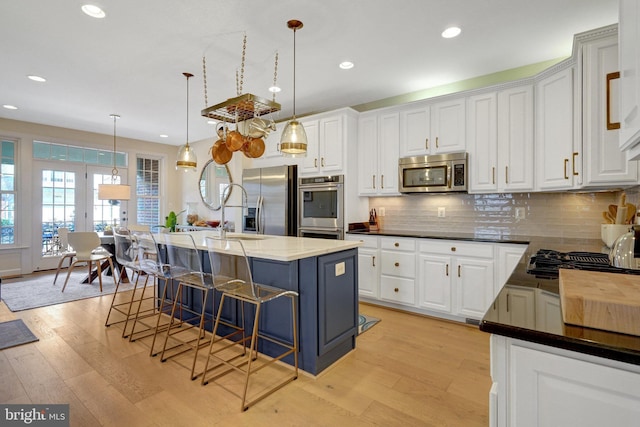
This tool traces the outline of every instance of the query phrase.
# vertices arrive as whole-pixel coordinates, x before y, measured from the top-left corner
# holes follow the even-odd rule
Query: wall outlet
[[[438,207],[438,216],[439,218],[443,218],[446,217],[446,212],[445,207]]]
[[[523,207],[516,207],[515,210],[515,218],[518,219],[525,219],[526,214],[525,212],[525,208]]]
[[[384,217],[386,212],[384,207],[379,207],[377,211],[377,212],[380,217]]]

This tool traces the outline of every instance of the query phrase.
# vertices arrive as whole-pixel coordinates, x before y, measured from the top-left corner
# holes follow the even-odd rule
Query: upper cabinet
[[[394,195],[398,194],[399,122],[399,113],[393,109],[384,109],[379,111],[371,111],[360,115],[358,130],[358,189],[360,195],[374,196],[379,195]]]
[[[311,175],[321,173],[336,173],[343,170],[344,155],[343,150],[343,117],[339,115],[315,119],[311,119],[301,120],[307,134],[308,145],[307,148],[307,155],[302,162],[301,173]]]
[[[529,191],[533,189],[533,88],[531,84],[470,96],[467,101],[467,143],[470,161],[470,192],[506,192]]]
[[[620,0],[619,7],[619,47],[620,79],[620,124],[619,145],[621,149],[629,151],[629,158],[635,160],[640,159],[640,42],[640,5],[637,0]]]
[[[582,73],[583,115],[582,119],[583,129],[583,148],[584,156],[583,163],[585,177],[583,187],[600,186],[607,184],[620,185],[635,185],[638,181],[637,161],[628,161],[625,151],[619,151],[620,125],[620,118],[618,107],[620,100],[618,54],[618,40],[614,25],[602,32],[603,37],[588,41],[582,45]]]
[[[434,102],[425,102],[413,103],[401,109],[400,114],[400,156],[418,156],[462,151],[466,149],[465,129],[466,107],[464,97]]]
[[[535,143],[536,189],[541,191],[562,190],[578,188],[581,183],[581,152],[575,148],[576,139],[574,97],[575,70],[573,66],[551,73],[537,82],[535,91],[536,103]]]

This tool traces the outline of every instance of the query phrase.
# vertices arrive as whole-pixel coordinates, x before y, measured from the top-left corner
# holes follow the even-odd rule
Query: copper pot
[[[224,141],[219,140],[214,143],[211,150],[212,154],[212,157],[215,163],[220,164],[224,164],[228,163],[231,159],[233,154],[227,147]]]
[[[265,149],[265,144],[263,138],[251,138],[243,145],[242,150],[246,157],[251,158],[257,158],[261,157],[264,153]]]
[[[226,146],[230,151],[234,152],[242,148],[245,142],[244,138],[239,132],[235,131],[231,131],[227,133]]]

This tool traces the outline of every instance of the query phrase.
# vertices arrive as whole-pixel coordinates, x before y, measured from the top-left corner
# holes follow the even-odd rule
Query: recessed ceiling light
[[[35,75],[29,75],[27,76],[30,80],[34,81],[39,82],[46,82],[46,79],[42,77]]]
[[[281,91],[281,88],[277,86],[271,86],[268,90],[273,93],[277,93]]]
[[[6,104],[2,106],[6,109],[15,110],[19,109],[18,108],[18,107],[12,105]]]
[[[168,135],[164,134],[160,134],[159,137],[162,138],[168,138]]]
[[[104,18],[106,15],[104,11],[99,7],[95,5],[87,4],[81,7],[82,11],[86,14],[91,17],[98,18]]]
[[[450,27],[446,29],[441,34],[443,38],[452,38],[457,36],[461,33],[461,29],[457,27]]]
[[[354,67],[354,65],[352,62],[348,61],[344,61],[339,64],[339,67],[342,69],[350,69]]]

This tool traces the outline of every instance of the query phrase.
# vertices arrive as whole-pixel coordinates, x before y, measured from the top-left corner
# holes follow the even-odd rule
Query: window
[[[16,141],[2,139],[0,146],[0,245],[11,245],[15,244],[15,208],[16,202],[15,155]]]
[[[152,227],[162,224],[160,215],[159,178],[160,159],[155,159],[138,157],[136,163],[136,184],[137,206],[137,223],[143,225],[148,225]]]

